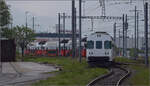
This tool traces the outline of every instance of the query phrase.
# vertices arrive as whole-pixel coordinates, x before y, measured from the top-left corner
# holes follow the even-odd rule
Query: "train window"
[[[111,41],[105,41],[104,44],[104,48],[107,49],[111,49]]]
[[[94,41],[87,41],[87,49],[93,49],[94,47]]]
[[[96,41],[96,49],[102,49],[102,41]]]

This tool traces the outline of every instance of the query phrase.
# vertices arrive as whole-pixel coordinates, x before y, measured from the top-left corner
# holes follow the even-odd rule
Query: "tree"
[[[16,44],[21,48],[22,52],[22,58],[24,55],[24,49],[27,48],[27,45],[34,40],[34,31],[32,29],[28,28],[24,27],[26,26],[23,26],[19,27],[21,26],[17,26],[11,29],[6,28],[4,31],[4,33],[2,35],[7,38],[11,39],[15,39]]]
[[[22,51],[22,56],[24,56],[24,49],[27,48],[27,45],[34,40],[34,31],[29,28],[27,28],[23,26],[21,27],[17,26],[14,28],[16,32],[16,36],[15,36],[17,44],[21,47]]]
[[[1,15],[0,20],[0,26],[3,27],[9,24],[10,24],[11,19],[8,5],[6,4],[4,0],[0,0],[0,17]]]
[[[12,29],[7,28],[3,29],[3,31],[2,36],[9,39],[15,39],[16,33],[16,29],[14,28]]]

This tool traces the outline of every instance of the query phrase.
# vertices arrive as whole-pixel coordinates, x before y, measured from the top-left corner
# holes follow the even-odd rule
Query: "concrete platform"
[[[46,73],[49,72],[58,71],[58,69],[57,69],[53,66],[49,66],[42,64],[35,63],[31,62],[5,62],[7,63],[3,63],[2,66],[2,73],[0,73],[0,86],[26,86],[26,83],[32,82],[37,80],[46,79],[46,78],[54,76],[54,74]]]

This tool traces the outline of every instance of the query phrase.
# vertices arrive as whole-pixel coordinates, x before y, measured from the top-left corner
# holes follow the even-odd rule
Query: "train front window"
[[[107,49],[111,49],[111,41],[105,41],[104,44],[104,48]]]
[[[94,41],[87,41],[87,49],[93,49],[94,47]]]
[[[96,49],[102,49],[102,41],[96,41]]]

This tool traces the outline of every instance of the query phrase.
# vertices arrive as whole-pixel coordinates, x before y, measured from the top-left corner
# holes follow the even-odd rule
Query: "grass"
[[[114,61],[116,62],[127,63],[136,63],[138,61],[128,59],[124,57],[116,57]]]
[[[69,86],[73,85],[78,86],[86,86],[86,84],[87,84],[93,79],[108,72],[108,70],[103,68],[89,68],[88,65],[85,60],[80,63],[75,59],[67,58],[58,57],[56,58],[51,58],[44,57],[40,58],[26,58],[25,61],[40,62],[46,62],[51,64],[55,64],[63,67],[63,70],[58,73],[55,77],[51,77],[46,80],[42,80],[38,82],[33,84],[33,86],[56,86],[60,85]]]
[[[143,60],[142,62],[140,57],[140,60],[132,60],[125,58],[119,58],[119,57],[115,59],[116,62],[129,63],[133,63],[129,65],[130,69],[133,69],[135,71],[129,80],[129,83],[133,86],[149,86],[150,82],[149,68],[144,65],[143,62]]]
[[[132,77],[130,78],[130,82],[132,85],[136,85],[137,86],[137,85],[144,86],[149,86],[150,82],[149,84],[150,80],[149,81],[150,77],[149,79],[150,75],[149,74],[149,69],[148,68],[141,65],[136,66],[134,65],[130,67],[132,68],[137,71],[134,71],[137,73]]]

